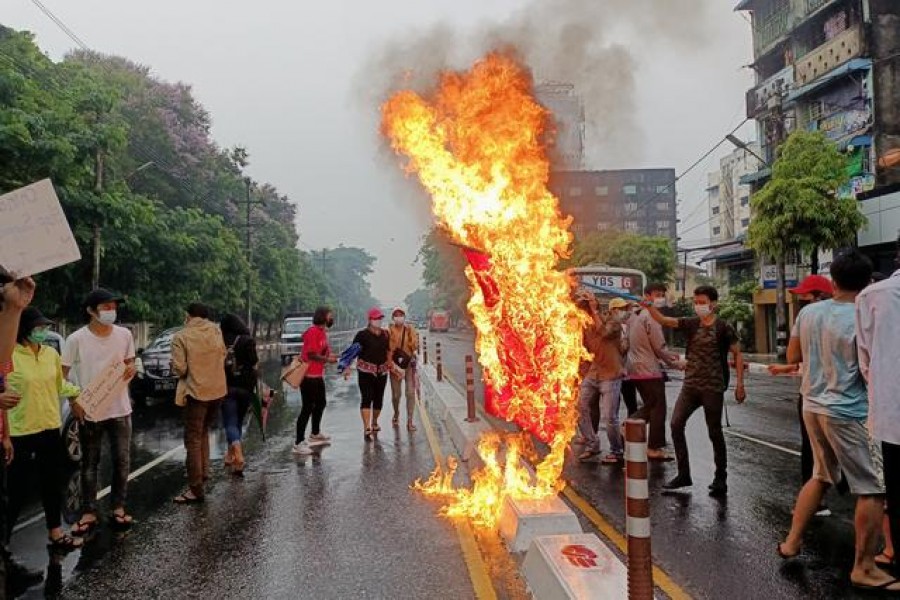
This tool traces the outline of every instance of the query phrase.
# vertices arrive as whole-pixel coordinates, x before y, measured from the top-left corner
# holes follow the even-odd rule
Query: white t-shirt
[[[85,387],[114,360],[122,361],[135,358],[134,338],[128,329],[114,325],[111,334],[105,337],[97,336],[86,326],[79,329],[68,337],[62,355],[62,366],[71,368],[80,386]],[[117,399],[109,404],[105,413],[100,420],[129,416],[132,411],[131,399],[126,385]]]

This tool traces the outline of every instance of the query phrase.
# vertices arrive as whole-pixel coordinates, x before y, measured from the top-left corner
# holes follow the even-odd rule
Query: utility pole
[[[98,214],[95,218],[93,229],[92,240],[93,248],[91,282],[92,289],[99,288],[100,274],[101,242],[101,227],[100,220],[101,216]],[[98,205],[102,193],[103,183],[103,172],[104,166],[102,150],[98,147],[95,153],[95,183],[94,190],[98,197]]]
[[[249,176],[245,178],[246,190],[246,198],[245,202],[246,212],[246,220],[245,224],[246,230],[246,253],[248,266],[245,295],[246,323],[248,327],[252,329],[252,281],[253,277],[252,258],[252,231],[251,210],[253,204],[263,205],[266,203],[262,200],[251,200],[251,193],[252,181]]]
[[[786,360],[788,333],[785,281],[786,275],[786,255],[789,249],[782,247],[782,250],[776,258],[776,353],[780,361]],[[767,120],[766,133],[771,154],[769,164],[774,164],[777,150],[785,139],[785,127],[783,109],[783,91],[779,85],[774,96],[774,100],[771,113]]]

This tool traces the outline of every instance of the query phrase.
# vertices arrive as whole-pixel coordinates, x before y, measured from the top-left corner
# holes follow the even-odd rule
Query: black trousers
[[[891,536],[896,549],[900,543],[900,445],[882,442],[884,479],[885,485],[887,506]],[[899,564],[895,556],[895,564]]]
[[[626,407],[628,418],[632,417],[638,410],[637,395],[637,387],[635,381],[627,380],[622,381],[621,391],[622,399]]]
[[[9,482],[9,501],[7,515],[7,540],[10,537],[35,476],[39,484],[47,529],[53,529],[61,526],[61,515],[63,503],[62,476],[64,450],[59,430],[51,429],[32,434],[12,437],[14,452],[14,458],[8,470]]]
[[[311,418],[312,426],[311,433],[317,436],[320,432],[321,421],[327,403],[324,379],[305,377],[301,383],[300,388],[302,406],[297,420],[296,431],[296,443],[304,442],[306,429]]]
[[[366,409],[382,410],[384,396],[388,378],[387,374],[381,375],[377,375],[363,372],[359,372],[358,379],[358,385],[361,395],[361,408]]]
[[[643,420],[649,423],[648,449],[657,450],[664,448],[667,442],[665,429],[666,409],[666,396],[664,379],[635,380],[631,382],[640,394],[643,404],[641,408],[630,417]]]
[[[703,409],[709,436],[714,452],[714,460],[716,468],[715,477],[716,481],[724,481],[727,477],[727,457],[725,441],[721,423],[724,404],[724,393],[703,391],[685,387],[683,388],[674,408],[671,425],[673,443],[675,450],[679,476],[691,477],[688,449],[685,434],[686,423],[693,413],[699,408]]]

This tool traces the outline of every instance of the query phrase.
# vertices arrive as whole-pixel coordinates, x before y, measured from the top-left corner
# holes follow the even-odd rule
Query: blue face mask
[[[38,345],[43,344],[47,340],[48,336],[48,331],[45,329],[35,329],[29,334],[28,339],[31,342]]]

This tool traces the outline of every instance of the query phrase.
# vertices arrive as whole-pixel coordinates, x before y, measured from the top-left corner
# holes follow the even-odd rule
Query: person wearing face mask
[[[383,399],[388,380],[390,337],[388,331],[382,328],[384,315],[377,306],[368,312],[368,327],[356,334],[352,343],[359,344],[360,350],[356,363],[358,374],[358,384],[361,396],[361,417],[364,427],[364,436],[367,441],[373,441],[380,429],[378,421],[383,405]],[[345,378],[349,378],[350,370],[346,369],[344,373]]]
[[[681,358],[668,350],[661,325],[654,320],[647,310],[642,310],[630,320],[628,330],[629,350],[627,360],[628,379],[640,395],[643,403],[642,407],[631,416],[649,423],[648,448],[648,459],[655,461],[666,461],[672,459],[665,453],[666,439],[665,425],[666,413],[666,400],[665,379],[660,364],[664,363],[671,368],[679,368]],[[644,300],[652,303],[658,310],[666,306],[666,286],[662,284],[649,284],[644,291]]]
[[[674,318],[663,315],[651,300],[645,299],[643,304],[653,318],[662,326],[679,329],[684,332],[687,341],[684,383],[672,416],[671,429],[678,467],[678,475],[663,487],[669,491],[691,486],[692,482],[685,430],[687,421],[697,409],[703,408],[709,435],[713,447],[716,470],[714,479],[709,488],[711,497],[727,496],[727,455],[721,421],[724,407],[724,395],[730,376],[728,352],[734,356],[737,379],[735,398],[739,404],[746,399],[743,358],[737,336],[732,327],[717,318],[715,311],[718,299],[718,291],[710,286],[700,286],[694,290],[694,309],[696,318]]]
[[[390,381],[393,412],[392,424],[395,428],[399,426],[399,413],[401,396],[405,385],[407,424],[408,431],[412,432],[417,430],[413,420],[415,405],[415,371],[417,367],[415,358],[418,351],[418,335],[414,327],[407,324],[405,320],[405,311],[400,307],[395,307],[392,312],[392,322],[389,328],[390,339],[389,356],[389,363],[391,367]]]
[[[81,470],[82,515],[71,532],[76,535],[87,535],[98,525],[97,502],[98,473],[103,435],[108,438],[112,470],[111,489],[112,521],[120,528],[129,527],[133,521],[126,509],[127,486],[130,467],[132,405],[127,386],[123,386],[117,397],[105,407],[102,414],[89,419],[78,403],[71,403],[72,412],[80,421],[80,441],[83,454]],[[68,336],[62,356],[63,375],[68,378],[71,374],[81,386],[87,386],[115,360],[127,364],[125,376],[128,380],[135,375],[135,352],[133,336],[128,329],[115,325],[118,307],[122,298],[105,289],[99,288],[89,293],[82,305],[89,323]]]
[[[61,422],[60,397],[75,398],[80,394],[79,388],[67,382],[63,376],[60,356],[53,348],[43,345],[47,337],[47,327],[53,323],[37,309],[30,306],[21,313],[16,345],[12,358],[13,368],[6,381],[7,387],[21,397],[18,405],[7,412],[12,446],[7,453],[10,496],[7,515],[7,531],[3,533],[8,539],[29,493],[33,476],[38,478],[50,548],[60,552],[68,552],[82,547],[83,540],[66,534],[61,527],[63,450],[60,432]]]
[[[321,305],[314,313],[313,324],[303,335],[303,347],[300,359],[309,365],[300,386],[301,407],[296,426],[296,437],[292,452],[301,456],[313,454],[313,447],[328,445],[332,439],[321,431],[321,422],[327,402],[324,374],[326,365],[337,361],[330,348],[327,333],[334,323],[332,309]],[[312,421],[311,435],[306,440],[306,427]]]

